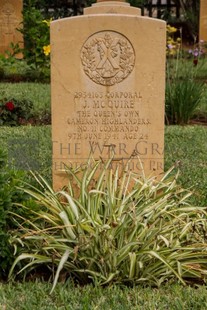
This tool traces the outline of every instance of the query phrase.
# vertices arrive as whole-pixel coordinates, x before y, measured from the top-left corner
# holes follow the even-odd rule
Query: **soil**
[[[190,120],[189,125],[198,125],[207,126],[207,116],[203,116],[201,117],[200,117]]]

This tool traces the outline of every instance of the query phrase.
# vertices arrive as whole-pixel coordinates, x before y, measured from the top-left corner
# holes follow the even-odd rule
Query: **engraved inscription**
[[[132,71],[134,67],[135,61],[135,53],[133,48],[131,44],[127,38],[121,34],[116,32],[110,31],[104,31],[93,34],[88,40],[84,44],[81,51],[81,59],[84,71],[87,76],[93,81],[98,84],[106,86],[110,86],[119,83],[125,79]]]
[[[144,104],[145,100],[140,90],[132,91],[128,88],[124,91],[91,91],[79,90],[74,92],[73,97],[74,111],[65,117],[67,135],[64,142],[53,141],[57,151],[62,161],[68,166],[75,167],[80,165],[85,162],[86,157],[81,157],[87,147],[88,153],[97,158],[108,159],[112,153],[115,157],[115,161],[112,166],[117,165],[123,170],[126,164],[131,166],[128,168],[133,171],[140,172],[144,169],[148,171],[163,171],[163,146],[152,140],[149,131],[153,121],[152,117],[144,110]],[[63,166],[61,169],[61,162],[56,161],[54,164],[55,171],[65,170]],[[130,157],[130,163],[127,162]]]
[[[9,43],[14,40],[15,32],[17,30],[15,30],[18,24],[18,21],[16,17],[14,8],[12,4],[8,3],[4,4],[0,11],[0,23],[2,32],[1,36],[1,40],[0,44],[2,45],[4,40],[4,36],[7,36],[7,41],[10,40],[8,43]]]
[[[140,107],[142,104],[142,94],[138,91],[110,92],[78,91],[74,93],[74,101],[75,107],[74,112],[65,119],[68,126],[68,136],[69,141],[91,141],[96,142],[101,141],[108,142],[112,140],[117,141],[121,139],[121,141],[134,140],[148,140],[148,128],[151,124],[151,120],[148,118],[143,116],[140,111]]]
[[[11,45],[10,47],[11,42],[14,44],[19,43],[21,48],[22,47],[23,39],[22,34],[16,29],[19,27],[22,20],[21,9],[21,1],[13,1],[7,0],[9,1],[0,1],[0,54],[5,54],[6,49],[7,50],[11,51]],[[21,53],[20,53],[15,57],[20,58],[22,57]]]

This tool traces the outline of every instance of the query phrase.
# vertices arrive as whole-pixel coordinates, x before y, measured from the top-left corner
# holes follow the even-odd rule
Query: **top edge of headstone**
[[[110,1],[115,2],[126,2],[126,0],[97,0],[96,3],[105,2],[112,2]]]
[[[130,6],[130,3],[129,3],[124,0],[119,0],[121,1],[117,0],[97,0],[96,3],[93,3],[92,6],[102,6],[106,5],[117,6]]]
[[[97,14],[120,14],[137,15],[141,16],[141,9],[136,7],[130,6],[131,5],[124,0],[97,0],[97,2],[91,5],[93,6],[85,8],[84,9],[84,15]]]

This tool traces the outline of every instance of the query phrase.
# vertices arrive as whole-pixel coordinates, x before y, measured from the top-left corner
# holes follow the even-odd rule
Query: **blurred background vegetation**
[[[166,74],[166,124],[183,124],[188,123],[192,118],[201,120],[206,123],[207,117],[207,84],[206,41],[201,45],[198,39],[199,25],[199,13],[200,1],[172,0],[129,0],[131,5],[141,8],[142,15],[160,18],[166,21],[169,27],[167,29],[167,38],[166,55],[167,59]],[[83,14],[83,8],[92,4],[95,0],[23,0],[23,21],[18,30],[23,34],[24,42],[24,48],[22,49],[16,44],[11,43],[10,50],[6,51],[5,55],[0,55],[0,82],[21,82],[50,83],[50,22],[55,19],[69,17]],[[36,108],[39,104],[39,98],[37,101],[33,99],[32,114],[28,118],[33,118],[31,122],[39,123],[50,123],[50,110],[47,98],[42,104],[42,109]],[[3,86],[5,90],[1,89],[0,99],[4,104],[18,99],[18,105],[23,105],[17,97],[19,92],[10,92],[11,87],[7,87]],[[20,51],[23,55],[23,59],[17,59]],[[4,117],[11,113],[6,111]],[[179,89],[182,85],[182,91]]]

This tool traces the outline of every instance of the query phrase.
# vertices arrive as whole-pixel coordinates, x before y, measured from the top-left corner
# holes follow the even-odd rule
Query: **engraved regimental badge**
[[[84,71],[87,76],[93,81],[98,84],[106,86],[110,86],[119,83],[125,79],[132,71],[134,67],[135,61],[135,53],[133,48],[131,44],[127,38],[121,34],[116,32],[110,31],[103,31],[94,34],[87,39],[82,48],[81,53],[81,59]]]

